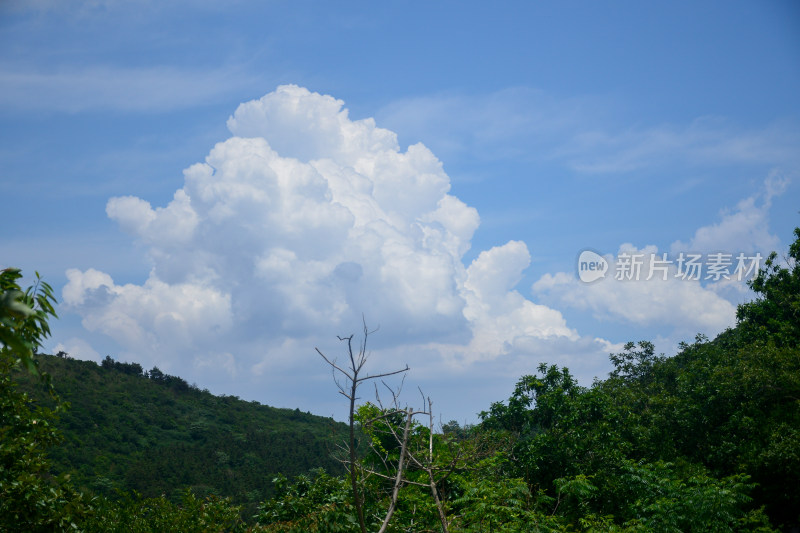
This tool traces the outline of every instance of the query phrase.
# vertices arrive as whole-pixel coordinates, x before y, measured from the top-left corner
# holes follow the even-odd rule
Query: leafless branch
[[[367,341],[370,334],[374,333],[377,329],[370,331],[362,316],[363,336],[357,352],[353,349],[353,335],[346,337],[336,336],[341,342],[347,342],[347,354],[349,361],[349,366],[345,369],[338,365],[336,361],[326,356],[319,348],[315,348],[317,352],[332,369],[333,377],[339,392],[349,400],[349,442],[346,450],[347,459],[343,461],[349,474],[354,503],[357,512],[359,525],[362,533],[367,533],[364,515],[363,502],[363,495],[359,487],[359,469],[356,459],[355,428],[355,403],[358,398],[357,393],[359,386],[366,381],[397,375],[408,371],[409,367],[393,371],[370,375],[361,376],[360,374],[369,357],[367,350]],[[336,371],[344,378],[344,384],[337,378]]]

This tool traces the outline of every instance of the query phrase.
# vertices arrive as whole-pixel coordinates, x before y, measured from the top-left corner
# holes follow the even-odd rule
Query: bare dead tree
[[[391,482],[389,505],[378,533],[385,533],[397,508],[401,489],[408,484],[427,488],[431,494],[437,509],[442,532],[449,533],[444,501],[439,488],[453,472],[471,469],[480,458],[490,455],[493,445],[475,440],[470,446],[450,441],[443,436],[437,439],[438,445],[434,444],[434,419],[431,399],[421,392],[423,408],[400,407],[399,396],[402,386],[394,389],[382,381],[391,396],[391,404],[384,405],[375,383],[376,408],[379,414],[367,419],[360,415],[362,427],[368,432],[384,432],[399,447],[399,456],[395,459],[385,450],[379,450],[372,440],[369,445],[374,455],[382,462],[383,471],[357,460],[355,435],[356,427],[356,404],[359,386],[365,382],[407,372],[410,367],[378,374],[365,374],[364,367],[368,359],[367,340],[372,333],[363,321],[363,338],[356,353],[353,347],[354,335],[336,338],[347,343],[348,364],[340,365],[317,348],[316,350],[330,367],[339,392],[349,400],[349,439],[346,446],[341,446],[345,457],[341,460],[348,472],[359,525],[362,533],[367,533],[364,511],[365,501],[363,490],[360,484],[370,476],[375,476]],[[424,427],[414,422],[416,416],[428,416],[427,439],[412,438],[415,428]],[[410,470],[425,472],[426,482],[412,480],[407,475]],[[444,452],[444,456],[437,456],[437,449]]]
[[[388,456],[389,452],[380,453],[373,441],[370,446],[375,455],[379,457],[385,472],[393,472],[395,475],[388,475],[366,465],[364,470],[369,474],[392,481],[390,504],[379,533],[384,533],[396,509],[400,489],[406,485],[415,485],[429,490],[435,504],[443,533],[448,533],[449,529],[445,505],[440,489],[452,473],[474,469],[478,461],[494,454],[498,446],[505,446],[494,437],[484,436],[460,442],[451,441],[443,435],[437,438],[434,429],[433,402],[420,391],[424,407],[418,410],[408,407],[401,408],[398,403],[398,392],[386,386],[392,398],[391,405],[385,406],[376,387],[376,401],[381,413],[363,423],[368,431],[381,432],[389,436],[400,447],[400,454],[394,465]],[[413,438],[413,419],[417,416],[428,416],[427,434],[424,439]],[[413,471],[423,471],[427,482],[413,481],[407,474]],[[403,424],[396,417],[402,414]]]
[[[344,368],[338,365],[335,359],[328,358],[319,348],[314,348],[331,368],[334,380],[340,393],[349,400],[349,440],[347,448],[347,458],[343,461],[348,471],[351,484],[351,488],[360,528],[363,533],[367,533],[364,515],[364,498],[359,486],[358,464],[356,460],[355,427],[355,410],[358,388],[363,382],[407,372],[410,367],[384,373],[362,375],[362,371],[368,359],[367,342],[368,336],[377,330],[369,331],[365,321],[363,321],[363,338],[358,350],[354,353],[353,344],[354,334],[347,337],[337,337],[341,342],[347,341],[348,363]]]
[[[393,483],[390,504],[379,533],[385,532],[393,514],[397,507],[399,492],[403,485],[414,485],[426,487],[430,490],[436,506],[443,533],[448,533],[448,525],[444,505],[439,495],[438,485],[452,473],[458,461],[459,453],[443,468],[448,472],[438,480],[434,478],[440,469],[435,466],[433,420],[432,401],[420,392],[423,397],[423,405],[427,402],[427,409],[415,410],[409,407],[399,408],[398,403],[398,396],[395,391],[387,386],[392,396],[392,406],[387,409],[382,403],[376,387],[376,400],[384,414],[367,421],[370,426],[379,421],[400,413],[404,415],[405,422],[401,435],[392,424],[385,424],[386,430],[400,447],[400,454],[397,463]],[[427,415],[429,419],[429,426],[428,439],[423,451],[413,450],[410,438],[413,418],[418,415]],[[405,473],[409,464],[427,473],[428,483],[422,483],[408,479]],[[371,474],[388,479],[390,477],[374,470],[368,470]],[[391,469],[386,458],[381,459],[388,472]]]
[[[430,485],[430,489],[438,511],[443,533],[448,533],[448,526],[443,504],[439,495],[437,483],[434,477],[434,457],[433,442],[434,428],[432,402],[428,396],[429,434],[429,445],[427,461],[424,467],[420,462],[416,463],[427,472]],[[456,463],[454,461],[449,465],[450,469],[447,473],[439,482],[443,481],[452,471]]]
[[[405,423],[403,431],[403,436],[401,440],[401,448],[395,477],[390,500],[390,504],[379,531],[381,533],[385,532],[396,509],[399,496],[399,492],[405,480],[403,475],[405,466],[404,464],[407,453],[408,438],[414,414],[414,410],[408,409],[405,413]]]

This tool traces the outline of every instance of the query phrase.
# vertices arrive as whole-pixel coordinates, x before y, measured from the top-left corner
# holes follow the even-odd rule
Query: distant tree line
[[[150,379],[155,382],[179,391],[185,391],[197,387],[190,384],[182,378],[162,372],[156,365],[150,371],[145,371],[141,365],[135,362],[129,363],[116,361],[108,354],[101,363],[102,368],[118,371],[126,375],[139,376]]]

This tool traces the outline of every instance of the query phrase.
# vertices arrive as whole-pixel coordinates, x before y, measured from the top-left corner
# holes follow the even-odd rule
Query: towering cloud
[[[482,252],[469,267],[462,262],[479,222],[478,212],[449,193],[450,182],[439,161],[422,143],[401,150],[394,132],[377,127],[373,119],[351,120],[341,101],[294,86],[282,86],[263,98],[240,105],[227,124],[234,136],[214,146],[204,161],[184,170],[185,183],[167,206],[153,208],[147,201],[133,197],[114,197],[107,203],[107,214],[145,247],[153,267],[144,285],[117,285],[107,273],[70,270],[63,300],[82,315],[85,328],[109,335],[138,358],[168,367],[180,361],[200,367],[217,360],[231,372],[263,367],[264,359],[287,360],[296,340],[351,330],[365,316],[384,325],[382,337],[387,346],[429,346],[459,361],[488,360],[525,346],[525,339],[577,339],[559,312],[533,303],[513,289],[531,259],[524,243],[513,242]],[[301,349],[311,351],[311,341]]]

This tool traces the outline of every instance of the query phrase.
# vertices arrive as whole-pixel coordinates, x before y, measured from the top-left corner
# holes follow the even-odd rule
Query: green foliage
[[[651,380],[653,376],[653,368],[656,363],[664,359],[663,354],[660,356],[654,356],[654,345],[648,341],[640,341],[638,344],[639,350],[635,350],[637,345],[632,342],[625,343],[624,352],[617,354],[611,354],[610,358],[615,368],[610,375],[611,378],[617,378],[629,381],[635,381],[646,382]]]
[[[23,363],[31,372],[36,373],[33,355],[41,346],[41,342],[50,335],[49,317],[57,317],[54,308],[55,300],[51,286],[41,279],[37,271],[35,275],[36,284],[23,292],[17,282],[22,276],[20,269],[3,269],[0,273],[0,348],[6,356],[12,356]]]
[[[354,417],[359,426],[361,435],[368,445],[364,451],[373,460],[379,461],[383,457],[391,455],[396,462],[400,449],[400,444],[394,436],[390,428],[401,434],[405,423],[405,411],[399,410],[383,410],[372,403],[368,402],[358,407]],[[415,428],[419,427],[419,423],[413,423]]]
[[[70,529],[85,511],[87,502],[83,496],[72,487],[67,476],[51,477],[50,466],[46,453],[48,449],[61,441],[60,436],[53,424],[56,412],[31,403],[27,395],[18,391],[10,377],[9,358],[4,356],[0,360],[0,531],[49,531]]]
[[[652,379],[645,381],[619,376],[595,384],[591,389],[571,389],[563,372],[541,367],[539,376],[522,378],[507,406],[494,405],[493,414],[484,414],[487,425],[516,428],[522,415],[512,411],[526,391],[532,391],[531,409],[524,413],[528,430],[518,433],[511,455],[517,459],[503,465],[507,475],[522,477],[532,489],[553,501],[552,510],[567,524],[582,524],[582,528],[608,530],[602,524],[613,524],[614,528],[649,531],[737,531],[743,528],[769,530],[769,523],[760,508],[767,507],[778,524],[783,521],[779,511],[792,509],[790,502],[775,491],[795,491],[788,477],[796,475],[796,434],[779,421],[788,413],[763,395],[755,398],[743,383],[723,384],[718,380],[737,375],[705,358],[692,360],[713,366],[702,371],[694,366],[685,374],[676,368],[675,358],[654,365]],[[760,471],[771,448],[784,460],[785,473],[778,473],[776,463],[770,471],[770,479]],[[780,370],[785,379],[771,381],[784,384],[789,376],[800,376],[794,366],[786,365]],[[762,425],[744,424],[746,413]],[[751,374],[747,379],[765,385]],[[781,445],[768,445],[770,438]],[[797,420],[795,405],[791,420]],[[686,350],[703,350],[698,345]]]
[[[455,531],[474,532],[561,531],[565,531],[565,523],[559,518],[537,510],[537,503],[524,480],[511,478],[489,479],[472,478],[462,480],[461,496],[453,500],[454,518],[451,529]]]
[[[610,355],[615,369],[606,380],[596,382],[589,390],[577,387],[567,370],[540,365],[538,375],[522,377],[507,403],[496,403],[482,415],[484,426],[511,432],[516,438],[505,473],[523,478],[530,486],[558,502],[554,511],[572,524],[591,529],[615,528],[652,531],[711,531],[770,530],[770,523],[787,530],[798,525],[800,463],[800,361],[800,229],[796,229],[797,241],[789,248],[788,268],[778,266],[774,253],[751,286],[760,298],[739,308],[739,325],[711,341],[699,335],[693,344],[684,344],[674,357],[655,356],[652,342],[627,343],[622,353]]]
[[[788,267],[780,267],[775,251],[767,258],[765,266],[754,279],[749,282],[750,288],[758,294],[759,298],[751,302],[740,305],[736,312],[740,328],[750,341],[756,340],[764,342],[768,339],[780,346],[790,346],[797,347],[800,343],[800,228],[795,228],[794,233],[797,240],[790,245],[787,261]]]
[[[712,477],[701,467],[694,465],[685,465],[680,469],[669,463],[658,462],[650,464],[628,464],[620,477],[620,482],[624,484],[629,492],[632,503],[621,518],[628,520],[627,525],[641,525],[648,531],[680,532],[687,531],[738,531],[746,524],[748,530],[758,529],[770,531],[768,521],[760,510],[746,510],[753,484],[748,482],[748,476],[741,474],[720,479]]]
[[[61,441],[60,434],[54,426],[56,415],[64,408],[51,388],[48,374],[40,373],[33,355],[49,332],[48,317],[54,316],[52,289],[36,275],[36,285],[24,292],[18,287],[17,280],[22,276],[18,270],[7,269],[0,272],[0,412],[0,531],[61,531],[78,528],[76,524],[88,510],[89,501],[71,485],[67,476],[52,477],[46,451]],[[48,396],[54,405],[52,409],[33,403],[27,394],[19,391],[12,371],[22,363],[36,375],[35,382],[41,393]]]
[[[237,533],[247,531],[246,526],[240,515],[241,508],[231,504],[230,499],[222,499],[212,495],[205,498],[198,498],[190,489],[181,492],[180,503],[174,503],[164,497],[150,498],[142,498],[138,494],[126,495],[120,500],[100,500],[92,516],[81,524],[81,530],[88,532],[107,533],[153,533],[170,532]]]
[[[329,532],[347,532],[360,530],[352,503],[349,482],[343,477],[332,477],[320,469],[313,471],[311,476],[300,475],[291,482],[281,474],[273,480],[275,487],[275,496],[259,506],[256,520],[258,524],[264,526],[264,530],[272,532],[299,533],[312,531]]]
[[[39,355],[40,367],[51,375],[62,397],[72,406],[61,415],[57,424],[66,442],[52,451],[53,468],[56,473],[71,473],[76,484],[98,495],[115,499],[117,490],[137,492],[150,499],[165,494],[174,503],[180,502],[181,491],[190,486],[198,496],[213,494],[232,498],[234,503],[247,506],[246,513],[252,514],[257,503],[272,493],[271,479],[280,472],[293,476],[321,466],[331,472],[341,472],[341,465],[331,457],[331,449],[346,427],[329,419],[287,409],[278,409],[228,396],[218,397],[189,385],[182,379],[154,369],[145,373],[137,363],[120,363],[108,357],[101,364],[62,357]],[[21,385],[41,402],[49,401],[30,376],[19,374]]]

